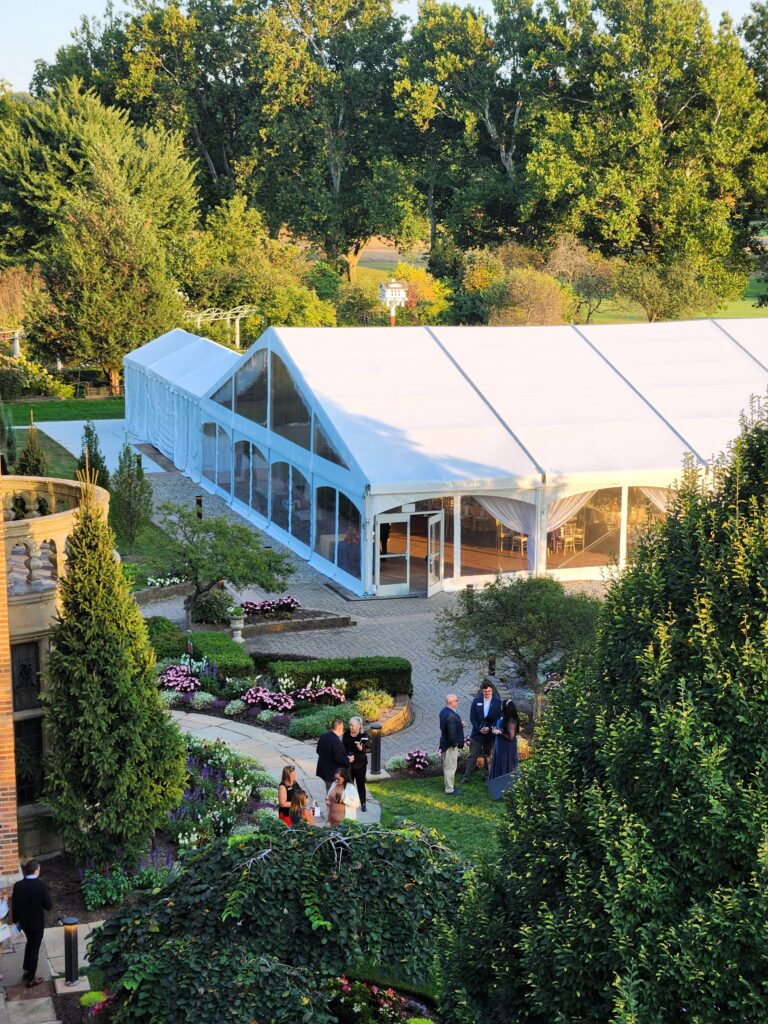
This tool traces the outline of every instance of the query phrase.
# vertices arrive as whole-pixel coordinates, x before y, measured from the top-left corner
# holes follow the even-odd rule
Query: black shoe
[[[364,814],[367,810],[367,805],[364,803],[362,803],[361,806],[361,810]]]

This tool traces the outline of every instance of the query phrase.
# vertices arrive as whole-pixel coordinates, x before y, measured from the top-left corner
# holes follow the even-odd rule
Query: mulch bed
[[[58,1019],[63,1024],[83,1024],[87,1019],[84,1008],[80,1006],[81,993],[76,995],[54,995],[53,1000]]]
[[[63,854],[50,859],[42,861],[41,878],[47,885],[51,894],[53,909],[47,916],[47,926],[55,926],[58,917],[75,916],[82,924],[101,920],[109,916],[112,911],[108,908],[101,908],[95,911],[87,911],[82,894],[78,866],[69,855]]]

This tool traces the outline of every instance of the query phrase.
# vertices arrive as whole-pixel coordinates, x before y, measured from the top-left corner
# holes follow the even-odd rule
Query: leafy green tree
[[[572,234],[565,233],[557,236],[547,259],[545,270],[560,281],[569,285],[574,294],[576,305],[576,318],[579,322],[590,323],[594,315],[605,301],[616,296],[619,275],[623,269],[623,262],[616,258],[608,259],[598,252],[591,251]]]
[[[752,3],[749,12],[740,26],[742,35],[747,44],[747,61],[760,87],[762,99],[768,100],[768,4],[760,0]]]
[[[92,190],[105,193],[105,181],[116,195],[124,195],[143,217],[148,232],[158,237],[173,272],[182,265],[189,234],[197,215],[197,193],[192,164],[184,155],[179,137],[151,128],[133,128],[126,112],[105,106],[93,92],[84,92],[76,80],[64,84],[50,96],[30,102],[12,101],[9,116],[0,119],[0,259],[28,264],[46,259],[52,238],[59,233],[63,218],[62,209],[76,192],[88,197]]]
[[[268,591],[278,591],[293,572],[290,557],[271,550],[264,551],[258,532],[249,527],[232,523],[224,517],[198,517],[196,510],[168,503],[159,506],[160,522],[170,539],[163,553],[163,560],[157,567],[163,574],[176,576],[192,584],[193,592],[186,602],[188,617],[195,600],[202,594],[208,592],[221,581],[228,580],[236,589],[255,584]]]
[[[668,267],[660,266],[651,260],[638,257],[625,265],[618,275],[617,288],[620,294],[643,309],[649,321],[684,319],[694,318],[706,313],[713,314],[720,304],[718,296],[706,287],[691,265],[684,262],[676,263]]]
[[[333,305],[318,298],[314,291],[301,284],[276,287],[273,292],[261,305],[262,313],[267,324],[278,326],[306,326],[310,327],[327,326],[336,326],[336,312]]]
[[[115,539],[104,514],[96,505],[91,484],[84,483],[76,525],[68,540],[67,571],[60,583],[61,615],[51,634],[51,649],[46,669],[46,722],[48,749],[45,765],[45,802],[67,847],[80,861],[90,857],[99,865],[125,860],[132,862],[141,856],[154,832],[180,800],[186,779],[184,744],[160,700],[154,674],[154,660],[141,614],[133,601],[114,554]]]
[[[340,289],[336,308],[337,322],[339,326],[382,326],[389,323],[389,313],[383,306],[379,299],[377,287],[372,283],[367,282],[362,284],[345,284]]]
[[[104,456],[100,448],[98,435],[93,421],[89,420],[84,424],[81,445],[81,454],[78,460],[77,468],[82,473],[86,473],[93,477],[96,484],[104,488],[109,488],[110,479]]]
[[[245,197],[239,194],[220,204],[209,213],[204,230],[196,233],[192,240],[184,276],[185,291],[197,307],[217,306],[227,309],[243,304],[256,304],[273,293],[277,286],[299,285],[299,279],[307,268],[306,260],[297,246],[287,242],[279,242],[269,238],[261,215],[247,205]]]
[[[764,147],[768,138],[768,116],[729,19],[714,34],[700,0],[653,0],[644,4],[628,4],[618,0],[561,0],[547,6],[547,17],[532,24],[532,41],[538,65],[545,69],[552,87],[538,96],[520,216],[535,232],[566,230],[608,255],[645,258],[663,273],[684,262],[691,268],[705,292],[722,303],[742,293],[750,266],[750,219],[765,188]]]
[[[536,740],[536,752],[508,797],[498,856],[477,879],[464,904],[447,966],[446,1021],[507,1021],[510,1005],[519,1024],[691,1021],[759,1021],[768,1016],[765,970],[768,954],[765,840],[768,803],[768,701],[766,697],[768,602],[763,584],[768,548],[768,422],[763,412],[746,424],[725,461],[706,477],[689,468],[667,521],[648,532],[631,565],[609,589],[592,660],[571,672],[551,699]],[[498,899],[514,878],[515,900]]]
[[[32,423],[27,432],[26,439],[18,458],[17,468],[20,475],[42,477],[47,475],[48,469],[46,455],[40,441],[37,429]]]
[[[312,1024],[337,1019],[328,1015],[328,979],[340,976],[363,962],[394,963],[407,979],[423,984],[431,979],[435,954],[434,934],[452,914],[461,880],[461,864],[436,835],[406,824],[397,829],[361,828],[342,823],[338,831],[319,830],[301,825],[294,829],[273,828],[215,841],[185,857],[179,876],[160,892],[139,895],[129,908],[112,915],[95,937],[90,960],[102,970],[114,1001],[110,1009],[115,1021],[130,1024],[154,1020],[179,1024],[193,1016],[201,1024],[248,1024],[255,1019],[285,1024]],[[205,978],[205,999],[200,1000],[201,977]]]
[[[126,443],[120,452],[118,467],[111,480],[110,521],[120,544],[130,548],[135,544],[139,533],[151,520],[153,504],[153,494],[151,484],[146,478],[139,458],[134,452],[130,445]]]
[[[32,351],[42,358],[98,363],[109,378],[113,394],[118,392],[124,354],[176,325],[182,317],[182,303],[169,270],[166,251],[142,205],[128,194],[117,173],[111,176],[106,167],[95,176],[88,194],[76,189],[60,208],[57,228],[49,243],[41,274],[46,289],[34,293],[26,309],[25,328]]]
[[[551,275],[530,267],[521,267],[508,272],[504,289],[491,308],[489,323],[499,325],[561,324],[573,320],[575,309],[574,297],[570,287],[559,282]]]
[[[335,302],[338,298],[340,283],[338,269],[325,261],[315,259],[303,276],[303,283],[314,290],[321,300]]]
[[[533,576],[514,578],[498,578],[478,591],[466,589],[460,591],[454,604],[443,609],[437,614],[432,645],[435,654],[448,670],[458,674],[469,664],[484,665],[490,656],[496,656],[500,665],[506,662],[521,675],[527,688],[536,694],[537,711],[540,709],[544,671],[560,671],[569,660],[589,649],[593,643],[600,602],[586,593],[567,593],[561,583],[549,577]]]

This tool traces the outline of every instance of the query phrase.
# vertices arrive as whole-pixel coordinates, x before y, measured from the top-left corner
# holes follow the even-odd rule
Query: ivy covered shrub
[[[351,821],[332,833],[307,826],[216,840],[206,848],[185,855],[179,876],[158,894],[139,895],[134,904],[108,919],[92,941],[89,962],[104,972],[104,985],[114,996],[112,1011],[114,1024],[144,1024],[152,1019],[169,1024],[245,1024],[254,1020],[293,1024],[331,1022],[323,978],[337,976],[363,961],[400,964],[403,976],[416,982],[433,976],[436,936],[444,920],[452,917],[462,880],[458,858],[441,843],[437,835],[407,825],[394,831],[376,826],[364,828]]]
[[[768,1020],[768,854],[768,644],[768,422],[764,414],[746,425],[725,461],[706,479],[687,467],[677,499],[665,523],[649,530],[631,565],[609,589],[591,661],[570,672],[550,696],[533,757],[522,767],[517,784],[508,790],[497,858],[468,888],[446,958],[443,1007],[447,1022],[507,1022],[511,1006],[520,1024],[578,1021],[582,1024],[647,1024],[677,1021],[717,1024]],[[499,898],[512,880],[514,899]]]

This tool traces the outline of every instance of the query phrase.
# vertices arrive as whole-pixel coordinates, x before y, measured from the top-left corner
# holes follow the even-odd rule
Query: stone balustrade
[[[21,595],[55,589],[58,578],[66,572],[65,560],[66,542],[74,527],[76,514],[81,498],[81,484],[75,481],[49,478],[10,476],[0,477],[0,497],[3,511],[5,554],[9,595]],[[95,486],[96,504],[107,512],[109,501],[108,491]]]

